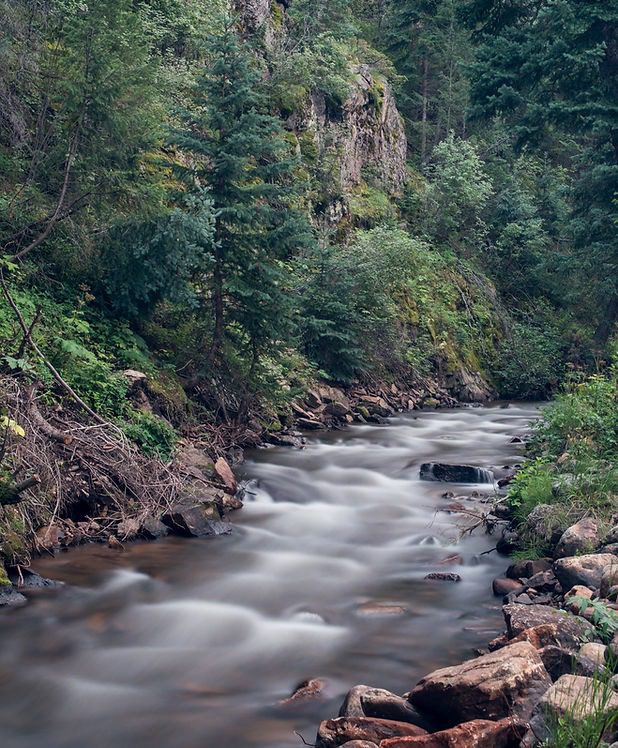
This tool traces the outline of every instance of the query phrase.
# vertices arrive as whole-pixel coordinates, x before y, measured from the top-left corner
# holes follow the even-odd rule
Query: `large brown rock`
[[[550,737],[552,725],[558,720],[566,717],[576,723],[581,722],[594,715],[603,715],[607,718],[608,726],[604,738],[610,742],[618,737],[618,720],[611,721],[611,717],[618,712],[618,693],[613,694],[601,685],[598,680],[581,676],[566,674],[548,689],[535,708],[530,721],[531,730],[538,741],[544,741]],[[533,741],[528,739],[527,744],[532,745]]]
[[[357,740],[363,740],[379,744],[383,740],[394,737],[417,736],[426,734],[425,730],[415,725],[397,721],[369,718],[349,718],[344,717],[323,721],[320,725],[316,740],[315,748],[339,748],[347,742]]]
[[[557,560],[554,564],[554,572],[563,589],[567,590],[576,585],[583,585],[593,589],[599,589],[603,573],[607,568],[617,564],[616,558],[613,554],[598,553],[564,558]]]
[[[604,598],[608,597],[610,589],[618,584],[618,558],[615,558],[615,563],[606,567],[602,574],[600,586],[600,595]]]
[[[557,559],[583,554],[590,553],[597,549],[600,543],[599,534],[599,528],[597,522],[591,518],[586,517],[565,530],[556,546],[553,556]]]
[[[509,638],[513,639],[529,629],[535,629],[545,624],[551,625],[559,638],[559,644],[570,647],[576,651],[583,640],[594,638],[594,627],[587,620],[567,612],[543,605],[522,605],[513,603],[503,606],[503,613],[507,627],[507,634]]]
[[[506,576],[512,579],[529,578],[541,572],[547,571],[552,569],[552,561],[548,559],[535,559],[533,560],[526,560],[518,561],[509,566],[506,573]]]
[[[450,727],[465,721],[480,719],[498,720],[510,716],[527,720],[538,700],[551,684],[550,678],[536,649],[528,642],[518,642],[459,665],[438,670],[423,678],[409,695],[410,702],[422,713],[426,714],[440,727]]]
[[[226,492],[234,495],[238,488],[238,484],[233,472],[228,463],[223,457],[220,457],[215,464],[214,469],[216,475],[221,481],[225,487]]]
[[[434,733],[430,735],[407,738],[394,738],[382,741],[379,748],[411,748],[415,746],[419,748],[517,748],[525,731],[524,724],[510,718],[506,718],[498,721],[475,720],[461,724],[451,729]]]

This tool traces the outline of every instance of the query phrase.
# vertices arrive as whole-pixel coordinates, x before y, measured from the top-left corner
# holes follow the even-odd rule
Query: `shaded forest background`
[[[169,455],[184,424],[210,418],[239,423],[256,417],[263,428],[279,429],[291,402],[319,378],[342,384],[433,376],[456,388],[471,375],[499,397],[547,398],[567,379],[600,369],[609,359],[618,313],[618,6],[615,2],[540,0],[512,3],[499,0],[307,0],[238,2],[233,8],[222,0],[0,0],[0,248],[3,294],[0,304],[0,364],[5,374],[39,382],[50,404],[64,395],[20,328],[16,306],[42,355],[95,413],[114,422],[148,454]],[[146,373],[156,410],[147,413],[127,398],[126,368]],[[375,151],[373,161],[361,155],[367,142]]]

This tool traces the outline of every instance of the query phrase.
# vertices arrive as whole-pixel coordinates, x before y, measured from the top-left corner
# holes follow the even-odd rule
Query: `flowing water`
[[[68,582],[73,587],[57,595],[40,597],[24,609],[0,613],[0,747],[9,748],[292,748],[302,745],[295,729],[312,743],[318,720],[335,715],[345,690],[359,682],[403,693],[432,668],[461,661],[502,629],[499,606],[491,594],[491,578],[503,572],[508,560],[488,551],[496,542],[481,530],[460,539],[466,515],[446,514],[444,492],[492,494],[492,485],[456,487],[418,480],[423,462],[467,463],[487,467],[514,464],[522,447],[508,442],[536,416],[536,405],[517,405],[403,415],[386,426],[359,426],[311,439],[305,451],[271,449],[254,452],[243,468],[249,484],[248,504],[236,517],[232,536],[203,540],[172,539],[129,546],[124,553],[88,545],[36,565],[39,572]],[[301,706],[278,705],[302,679],[322,677],[327,683],[323,697]],[[426,573],[452,570],[463,577],[460,583],[424,581]],[[461,501],[472,509],[480,504]]]

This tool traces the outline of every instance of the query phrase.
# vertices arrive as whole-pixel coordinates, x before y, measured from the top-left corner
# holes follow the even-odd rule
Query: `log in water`
[[[422,463],[463,464],[495,469],[518,462],[522,445],[508,443],[537,414],[536,405],[513,405],[405,415],[382,427],[362,426],[313,439],[304,451],[273,449],[255,452],[244,467],[251,499],[237,517],[234,535],[205,541],[169,540],[129,546],[124,554],[92,545],[37,564],[37,571],[75,585],[59,596],[40,598],[24,609],[0,614],[0,745],[4,748],[289,748],[301,745],[296,729],[311,743],[319,720],[334,715],[348,687],[361,683],[405,693],[430,669],[462,660],[502,629],[499,601],[491,595],[491,580],[505,569],[507,560],[494,553],[481,555],[496,543],[482,531],[460,539],[468,515],[443,511],[455,504],[478,511],[492,486],[459,486],[419,480]],[[326,684],[320,697],[279,706],[300,681],[315,677]],[[433,572],[452,572],[461,576],[461,583],[424,580]],[[482,495],[473,500],[465,499],[475,490]],[[456,498],[443,499],[444,491],[452,491]]]

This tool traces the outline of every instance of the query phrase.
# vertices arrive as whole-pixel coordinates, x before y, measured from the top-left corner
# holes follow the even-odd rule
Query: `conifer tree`
[[[176,132],[174,141],[184,151],[191,166],[183,170],[182,177],[188,191],[199,191],[207,185],[216,218],[212,263],[208,277],[203,279],[204,295],[211,304],[213,323],[211,361],[221,362],[226,340],[235,337],[237,345],[245,346],[253,369],[266,348],[287,334],[289,297],[286,293],[286,261],[309,239],[308,223],[299,208],[301,182],[297,176],[297,157],[279,119],[270,113],[256,57],[246,43],[240,40],[232,24],[228,22],[223,33],[213,38],[208,47],[208,62],[196,86],[193,113],[185,113],[183,127]]]

